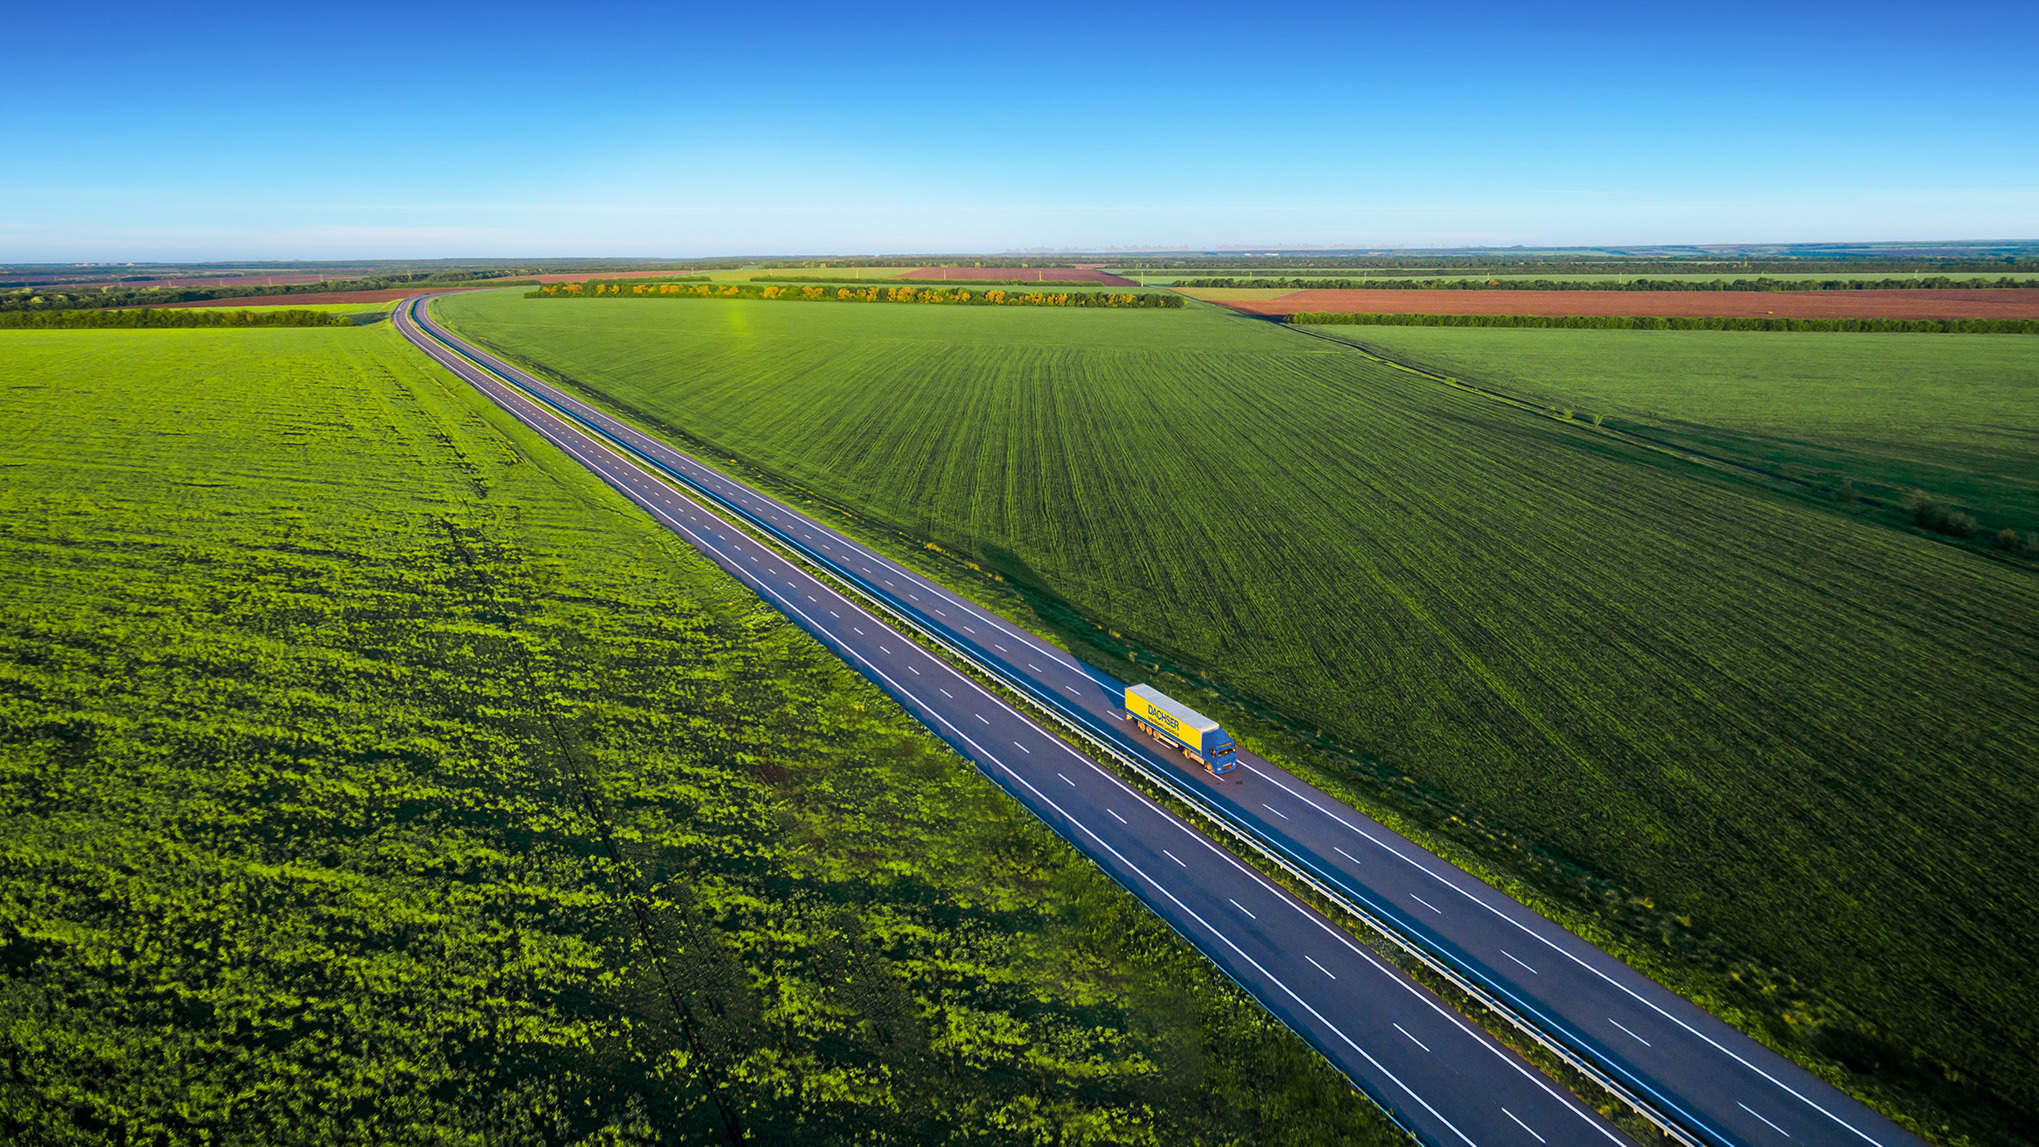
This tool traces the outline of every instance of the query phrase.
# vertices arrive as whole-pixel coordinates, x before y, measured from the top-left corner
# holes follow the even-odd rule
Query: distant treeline
[[[839,276],[759,274],[750,276],[750,282],[779,283],[867,284],[876,281],[906,284],[931,283],[965,283],[975,286],[1017,285],[1022,286],[1101,286],[1097,280],[1046,280],[991,278],[981,279],[907,279],[885,280],[853,279]]]
[[[1173,286],[1196,288],[1477,290],[1590,291],[1728,291],[1775,292],[1892,289],[1974,289],[2039,288],[2039,281],[2020,280],[2012,277],[1955,279],[1941,275],[1928,278],[1839,279],[1804,280],[1768,278],[1690,281],[1646,279],[1612,281],[1544,279],[1518,280],[1443,278],[1408,279],[1404,278],[1211,278],[1178,282]]]
[[[174,288],[156,287],[114,287],[65,291],[29,289],[0,293],[0,313],[147,306],[223,299],[384,290],[413,286],[459,285],[479,282],[530,283],[529,272],[518,272],[524,279],[507,279],[508,271],[446,271],[307,283]]]
[[[1185,298],[1175,294],[988,290],[907,285],[854,287],[782,286],[747,283],[648,283],[641,281],[592,281],[549,284],[527,294],[526,298],[728,298],[871,303],[915,303],[996,306],[1044,306],[1110,308],[1172,308],[1184,306]]]
[[[1466,315],[1300,312],[1280,317],[1286,323],[1302,325],[1328,324],[1335,325],[1546,328],[1580,329],[1936,333],[2013,334],[2039,334],[2039,319],[1977,319],[1933,320],[1880,318],[1796,318],[1758,317]]]
[[[352,326],[356,322],[350,315],[299,309],[264,311],[180,308],[168,309],[29,311],[0,312],[0,329],[77,329]]]

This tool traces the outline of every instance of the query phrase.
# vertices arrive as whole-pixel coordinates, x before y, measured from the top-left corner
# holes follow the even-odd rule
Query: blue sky
[[[1082,4],[956,0],[939,4],[832,4],[387,6],[27,4],[10,13],[0,38],[0,70],[13,97],[0,168],[0,261],[910,252],[1135,247],[1690,243],[2039,237],[2039,83],[2030,76],[2039,5],[1990,2],[1923,10],[1915,4],[1507,5]]]

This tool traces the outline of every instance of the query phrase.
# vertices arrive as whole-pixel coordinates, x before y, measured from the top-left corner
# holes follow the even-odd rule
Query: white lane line
[[[889,648],[883,647],[882,646],[878,648],[881,655],[890,656],[891,652]]]
[[[1352,861],[1356,864],[1361,863],[1358,859],[1340,847],[1334,846],[1334,851]]]
[[[1542,1136],[1503,1106],[1502,1112],[1540,1143],[1548,1142]]]
[[[1038,673],[1042,672],[1039,666],[1028,663],[1028,668],[1034,672]]]
[[[1228,902],[1251,919],[1257,920],[1257,916],[1234,899],[1228,898]]]
[[[811,595],[802,595],[812,604],[818,604],[817,600]]]
[[[1412,893],[1410,897],[1420,904],[1437,914],[1442,915],[1441,910],[1419,896]]]
[[[1324,966],[1313,958],[1306,954],[1304,958],[1328,977],[1335,981],[1338,977]]]
[[[1003,645],[994,642],[994,646],[1001,652],[1009,652],[1009,650]]]
[[[938,687],[939,691],[946,697],[952,700],[954,699],[954,695],[950,693],[944,688]]]
[[[1177,857],[1170,851],[1164,848],[1163,853],[1180,866],[1186,869],[1187,865],[1181,859]]]
[[[937,614],[940,616],[946,617],[946,613],[938,607],[936,609]]]
[[[1107,813],[1124,825],[1129,825],[1129,822],[1113,809],[1107,808]]]
[[[1073,695],[1081,697],[1081,692],[1072,686],[1066,685],[1065,684],[1064,689]]]
[[[1523,961],[1506,950],[1500,950],[1503,955],[1520,966],[1534,974],[1540,974],[1535,968]]]
[[[1614,1020],[1610,1017],[1609,1022],[1642,1044],[1647,1047],[1652,1046],[1648,1041],[1618,1021]]]
[[[989,720],[980,713],[973,713],[973,715],[981,722],[989,726]]]
[[[1058,771],[1057,774],[1064,782],[1072,787],[1076,787],[1074,781],[1070,779],[1067,775]]]
[[[832,609],[827,611],[831,617],[840,620],[840,615],[834,610]]]
[[[1392,1025],[1412,1042],[1427,1053],[1431,1050],[1420,1040],[1405,1029],[1397,1022]]]
[[[863,631],[860,627],[853,625],[852,627],[855,632],[860,635],[865,635],[865,631]]]
[[[1770,1120],[1744,1103],[1737,1101],[1740,1107],[1786,1138],[1791,1138],[1790,1134]]]
[[[909,662],[907,668],[917,676],[922,674],[917,668]]]
[[[1262,802],[1260,806],[1284,820],[1290,819],[1288,816],[1272,806]]]
[[[975,629],[967,624],[962,627],[968,632],[974,634],[976,633]]]
[[[1456,892],[1479,907],[1636,1001],[1753,1073],[1801,1101],[1873,1147],[1884,1147],[1878,1140],[1808,1096],[1643,995],[1524,922],[1492,904],[1389,842],[1283,783],[1277,776],[1262,774],[1270,782],[1439,883]],[[1725,1138],[1696,1116],[1638,1078],[1623,1071],[1627,1077],[1716,1136]],[[1595,1125],[1608,1139],[1618,1141],[1612,1133]]]
[[[1031,755],[1033,751],[1018,741],[1013,741],[1014,746]]]

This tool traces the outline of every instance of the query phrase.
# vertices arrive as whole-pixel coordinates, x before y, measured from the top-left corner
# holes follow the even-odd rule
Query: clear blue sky
[[[698,5],[394,5],[18,4],[0,34],[0,71],[11,97],[0,161],[0,261],[952,251],[1153,246],[1604,244],[2039,237],[2039,4],[1993,0],[1936,8],[1911,3],[1126,5],[953,0],[936,5],[846,2]]]

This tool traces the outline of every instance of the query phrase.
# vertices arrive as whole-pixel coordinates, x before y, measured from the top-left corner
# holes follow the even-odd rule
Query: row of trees
[[[1938,320],[1877,318],[1806,318],[1668,316],[1549,316],[1299,312],[1281,317],[1286,323],[1383,326],[1497,327],[1635,330],[1695,330],[1926,333],[2039,334],[2039,319],[1972,319]]]
[[[1094,286],[1099,284],[1098,280],[1070,279],[1060,280],[1038,279],[984,278],[933,280],[952,282],[967,282],[976,286],[1014,285],[1035,286]],[[759,274],[750,276],[751,282],[840,284],[846,281],[842,276],[798,275],[780,274]]]
[[[1619,280],[1404,278],[1221,277],[1182,281],[1176,286],[1200,288],[1481,290],[1492,289],[1552,291],[1727,291],[1766,292],[1866,290],[1873,289],[1978,289],[2039,288],[2039,282],[2003,276],[1994,279],[1936,276],[1924,278],[1841,279],[1776,279],[1772,278],[1695,280],[1639,279]]]
[[[631,297],[718,298],[879,303],[912,303],[991,306],[1037,306],[1103,308],[1176,308],[1185,305],[1183,296],[1151,292],[1131,293],[1112,292],[972,290],[965,288],[901,286],[840,287],[776,285],[754,283],[592,282],[547,284],[526,295],[531,298],[626,298]]]
[[[304,327],[353,325],[354,320],[348,315],[302,309],[263,311],[198,308],[144,308],[119,310],[102,309],[0,312],[0,329],[214,328],[221,327]]]
[[[69,290],[23,289],[0,293],[0,314],[9,313],[148,306],[227,299],[384,290],[412,286],[461,285],[480,281],[503,286],[528,284],[536,280],[511,278],[511,272],[470,270],[404,273],[348,280],[330,280],[308,283],[259,285],[236,284],[211,287],[113,287]]]

